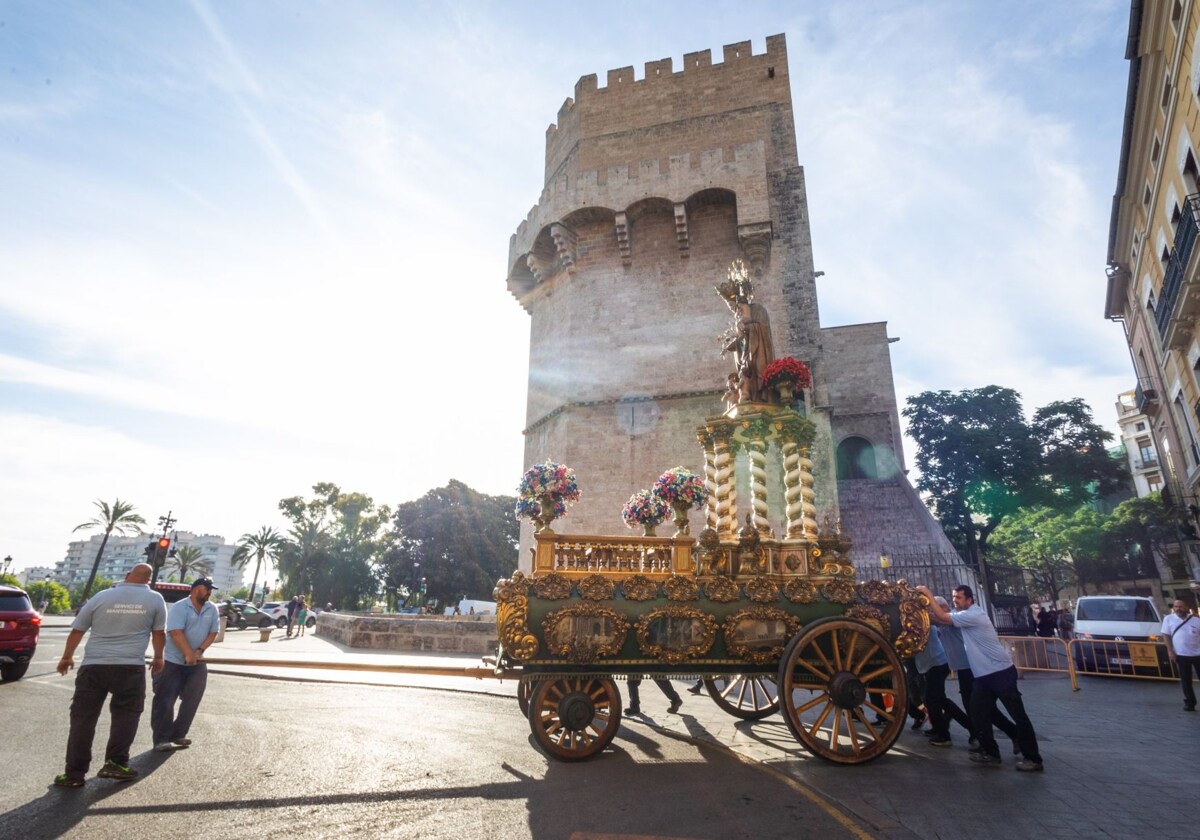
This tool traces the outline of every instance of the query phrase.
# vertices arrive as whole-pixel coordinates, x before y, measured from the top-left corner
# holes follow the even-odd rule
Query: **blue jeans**
[[[151,712],[151,725],[154,745],[168,742],[186,737],[204,694],[207,682],[207,667],[204,663],[188,666],[166,661],[161,673],[153,679],[153,689],[154,695]],[[178,700],[180,705],[176,714],[175,705]]]

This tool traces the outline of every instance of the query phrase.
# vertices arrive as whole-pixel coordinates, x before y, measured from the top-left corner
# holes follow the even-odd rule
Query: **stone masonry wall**
[[[497,652],[498,642],[495,616],[465,616],[367,615],[348,613],[325,612],[319,615],[315,631],[318,635],[350,647],[374,650],[391,650],[447,654],[488,654]]]

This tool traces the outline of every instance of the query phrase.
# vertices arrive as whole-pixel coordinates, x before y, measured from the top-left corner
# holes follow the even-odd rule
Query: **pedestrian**
[[[306,600],[302,597],[300,597],[297,604],[297,608],[295,612],[295,616],[297,624],[297,634],[302,637],[305,633],[306,624],[308,616],[308,612]]]
[[[219,612],[210,599],[215,586],[210,578],[200,578],[192,582],[189,597],[174,604],[168,610],[166,629],[165,663],[162,671],[152,681],[154,695],[151,712],[151,724],[155,751],[166,752],[190,746],[189,730],[206,689],[207,667],[203,660],[204,653],[217,637],[219,629]],[[174,705],[179,701],[177,713]]]
[[[150,668],[153,677],[162,671],[165,640],[166,606],[162,596],[148,587],[153,571],[151,565],[139,562],[125,576],[123,582],[94,595],[75,616],[57,671],[64,676],[75,666],[73,655],[86,632],[91,631],[77,675],[70,710],[70,724],[64,772],[52,781],[56,787],[81,788],[92,759],[92,746],[96,725],[108,695],[111,721],[104,763],[97,776],[126,782],[139,775],[129,764],[131,748],[145,703],[145,652],[148,641],[153,646],[153,658]]]
[[[994,627],[984,611],[975,603],[973,590],[969,586],[961,585],[955,588],[953,596],[955,611],[949,612],[935,601],[927,586],[917,588],[930,599],[930,609],[933,621],[939,625],[951,625],[961,629],[964,645],[974,678],[970,703],[970,717],[982,751],[970,754],[971,760],[982,765],[1000,765],[1001,759],[993,733],[991,714],[998,701],[1002,703],[1017,726],[1017,738],[1023,757],[1016,765],[1017,771],[1038,772],[1044,769],[1033,726],[1025,710],[1017,684],[1017,670],[1008,651],[1001,643]]]
[[[934,746],[948,747],[952,744],[949,728],[951,720],[958,721],[970,734],[971,730],[967,714],[945,695],[945,684],[950,672],[947,656],[939,637],[938,627],[932,625],[928,642],[923,650],[914,656],[916,670],[925,678],[925,707],[930,720],[929,743]]]
[[[1177,665],[1184,696],[1184,710],[1191,712],[1196,711],[1196,697],[1192,683],[1194,670],[1200,672],[1200,618],[1189,612],[1186,604],[1182,600],[1178,599],[1173,602],[1172,613],[1166,616],[1162,623],[1161,632],[1165,636],[1169,659]]]
[[[1069,605],[1058,612],[1058,634],[1061,639],[1068,642],[1074,638],[1074,632],[1075,620],[1071,609]]]
[[[288,603],[286,609],[288,622],[286,636],[288,638],[292,638],[295,615],[300,599],[298,595],[294,595]]]
[[[955,673],[962,706],[963,717],[959,718],[952,713],[952,718],[970,731],[969,745],[972,752],[977,752],[981,749],[969,716],[964,710],[969,710],[974,678],[962,639],[962,631],[956,627],[944,625],[937,627],[939,639],[947,656],[947,664]],[[1012,740],[1014,754],[1020,753],[1016,737],[1016,725],[997,708],[992,712],[991,721],[993,726],[1000,729]],[[935,596],[934,601],[949,612],[949,605],[942,596]]]
[[[697,679],[693,685],[689,687],[688,692],[694,695],[698,695],[703,691],[704,684],[702,679]]]
[[[640,715],[640,701],[639,688],[642,681],[641,676],[629,677],[628,683],[629,695],[629,707],[624,710],[625,715]],[[673,714],[678,712],[682,704],[682,699],[668,679],[657,679],[653,680],[670,702],[668,713]]]
[[[1057,623],[1057,617],[1053,610],[1042,606],[1038,616],[1036,628],[1037,637],[1050,638],[1054,636]]]

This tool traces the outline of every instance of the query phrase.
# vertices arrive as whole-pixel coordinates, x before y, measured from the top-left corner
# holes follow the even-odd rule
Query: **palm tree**
[[[287,539],[273,528],[264,526],[256,533],[246,533],[241,536],[236,550],[231,559],[232,564],[239,568],[244,568],[252,556],[257,561],[253,580],[250,590],[250,600],[253,601],[261,568],[264,560],[268,558],[275,559],[284,550],[288,543]]]
[[[143,533],[141,526],[146,524],[142,516],[133,512],[135,506],[115,498],[111,506],[102,500],[93,502],[100,512],[98,516],[75,527],[73,531],[101,528],[104,530],[104,536],[98,550],[88,579],[83,590],[82,597],[84,601],[88,598],[110,535],[114,532],[122,536],[132,533],[137,534]]]
[[[201,549],[190,545],[179,548],[174,558],[169,558],[164,565],[164,570],[168,569],[178,573],[179,582],[184,583],[189,571],[193,571],[202,576],[210,574],[209,565],[203,560]]]

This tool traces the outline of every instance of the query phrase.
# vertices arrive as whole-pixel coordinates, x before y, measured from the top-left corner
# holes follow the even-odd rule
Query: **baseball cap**
[[[193,589],[198,586],[204,586],[212,590],[216,588],[212,579],[207,577],[199,578],[193,581],[191,585]]]

